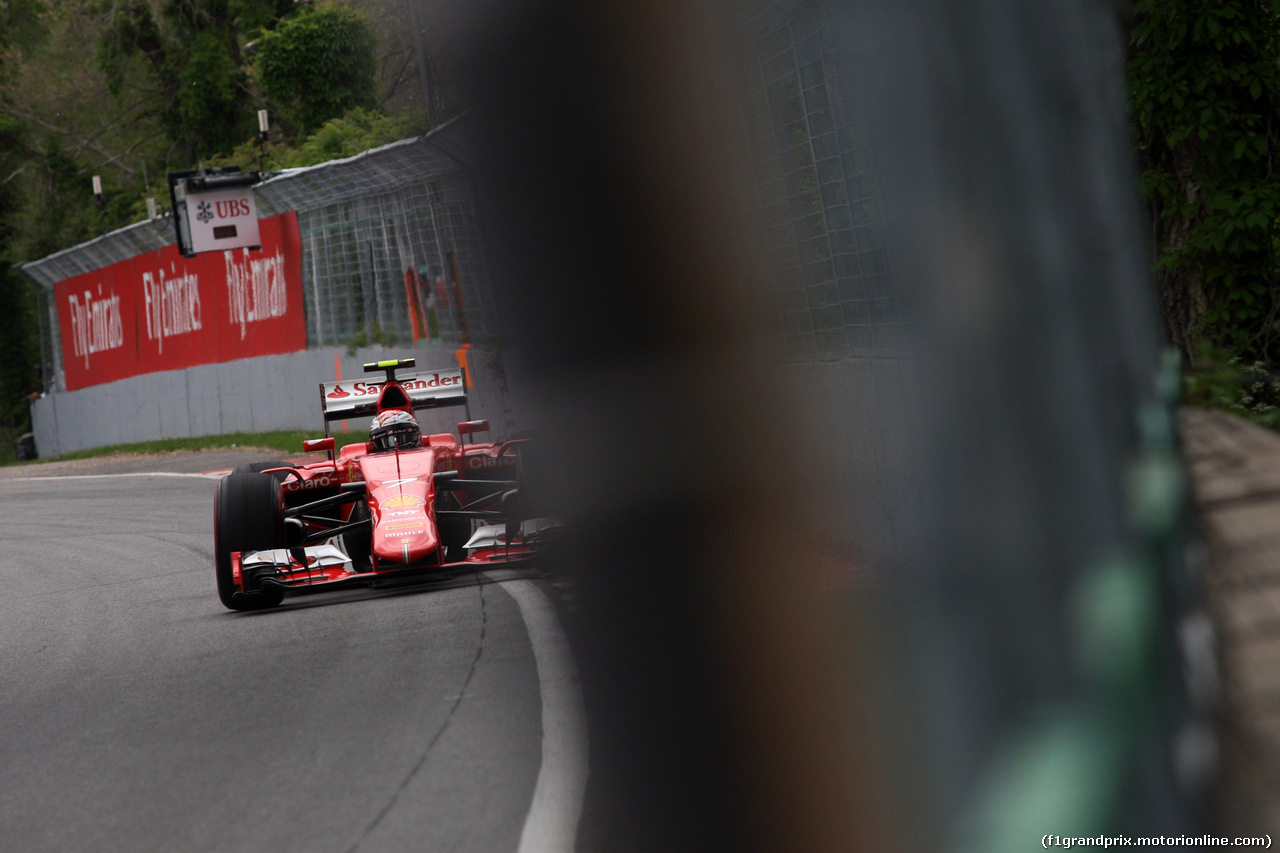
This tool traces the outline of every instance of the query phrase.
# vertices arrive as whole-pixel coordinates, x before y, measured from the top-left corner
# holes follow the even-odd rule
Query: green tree
[[[6,319],[0,326],[0,460],[14,457],[13,438],[30,427],[26,396],[39,388],[36,370],[39,358],[34,292],[23,276],[14,268],[9,248],[14,232],[13,223],[23,201],[17,181],[27,169],[30,150],[26,124],[7,114],[0,113],[0,315]],[[47,8],[38,0],[10,0],[0,3],[0,82],[14,71],[10,48],[34,48],[43,44],[48,36],[42,20]]]
[[[257,60],[258,80],[264,92],[285,114],[302,135],[310,134],[332,119],[338,118],[356,108],[379,109],[376,82],[377,66],[375,37],[361,14],[347,7],[321,5],[306,10],[261,36]]]
[[[1127,71],[1142,179],[1157,253],[1156,272],[1170,338],[1190,358],[1202,341],[1254,358],[1277,359],[1280,340],[1280,270],[1277,263],[1277,223],[1280,219],[1280,113],[1280,17],[1272,0],[1136,0],[1132,17]]]
[[[328,121],[314,133],[294,145],[273,141],[266,146],[266,164],[268,169],[304,167],[347,157],[400,140],[426,133],[429,129],[426,116],[421,113],[410,113],[400,116],[391,116],[358,108],[343,116]],[[230,154],[211,159],[210,166],[236,166],[245,171],[258,169],[259,149],[257,142],[250,140],[236,147]]]
[[[40,0],[0,0],[0,46],[15,45],[30,45],[43,42],[48,35],[42,23],[42,18],[47,12],[46,4]]]
[[[257,168],[255,109],[270,105],[274,119],[268,166],[303,165],[350,154],[421,131],[414,119],[386,117],[373,94],[374,40],[358,13],[285,0],[0,0],[0,315],[7,319],[0,327],[0,459],[11,454],[11,434],[27,428],[25,395],[38,388],[39,337],[34,290],[17,266],[138,220],[145,210],[145,194],[166,201],[165,172],[229,160]],[[291,34],[302,58],[278,77],[281,104],[270,103],[260,88],[257,45],[270,44],[272,31],[290,25],[294,18],[314,20]],[[105,217],[91,196],[90,177],[99,173],[105,187]],[[401,7],[378,0],[357,0],[357,5],[377,5],[390,21]]]
[[[148,83],[144,90],[152,111],[161,118],[171,143],[178,148],[182,164],[227,151],[251,135],[256,128],[253,104],[257,100],[249,74],[249,61],[243,46],[264,29],[274,25],[294,8],[291,0],[257,3],[222,0],[170,0],[158,6],[148,0],[118,0],[98,7],[105,23],[98,40],[97,63],[114,97],[125,97],[127,80],[141,68]]]

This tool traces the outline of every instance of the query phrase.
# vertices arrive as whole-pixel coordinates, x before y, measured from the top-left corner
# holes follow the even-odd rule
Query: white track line
[[[126,477],[192,477],[210,479],[220,479],[225,472],[182,473],[178,472],[132,472],[128,473],[93,474],[50,476],[22,477],[6,478],[19,481],[52,481],[90,479],[106,479]]]
[[[554,609],[543,593],[530,581],[516,580],[498,584],[516,601],[529,635],[536,662],[542,703],[542,761],[533,797],[522,833],[518,853],[569,853],[574,850],[583,801],[588,767],[585,717],[576,669],[568,642],[562,631]]]

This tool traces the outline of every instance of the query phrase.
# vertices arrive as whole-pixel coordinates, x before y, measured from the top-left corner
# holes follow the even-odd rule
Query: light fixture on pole
[[[269,137],[269,124],[268,111],[264,109],[257,111],[259,131],[258,137],[260,152],[260,172],[265,171],[265,144]]]
[[[102,183],[100,176],[96,174],[92,176],[92,186],[95,199],[100,209],[101,216],[103,221],[103,227],[105,232],[107,214],[105,206]]]

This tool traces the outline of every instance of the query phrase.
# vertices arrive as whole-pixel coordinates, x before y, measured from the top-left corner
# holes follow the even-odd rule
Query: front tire
[[[248,463],[237,466],[232,470],[232,474],[255,473],[259,473],[267,469],[286,467],[292,467],[292,464],[286,461],[278,460],[274,461],[267,461],[252,463]],[[279,481],[282,481],[289,475],[284,472],[277,472],[270,475]]]
[[[280,485],[275,476],[258,473],[242,472],[226,476],[219,482],[215,494],[215,573],[219,597],[224,606],[233,610],[254,610],[278,606],[283,599],[283,591],[278,588],[269,588],[255,593],[245,593],[236,588],[232,560],[232,553],[266,550],[284,547]]]

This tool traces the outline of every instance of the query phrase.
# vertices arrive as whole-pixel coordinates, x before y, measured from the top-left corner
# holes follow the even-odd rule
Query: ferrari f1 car
[[[383,372],[382,381],[332,382],[319,385],[326,438],[303,442],[303,450],[327,452],[329,459],[308,464],[264,463],[242,466],[219,482],[215,498],[215,572],[219,598],[232,610],[251,610],[277,606],[287,594],[324,590],[349,585],[373,585],[405,579],[450,577],[456,573],[529,563],[554,541],[560,525],[552,518],[527,518],[521,493],[523,440],[480,442],[473,437],[489,430],[488,420],[470,420],[463,369],[395,374],[416,364],[413,358],[365,364],[365,372]],[[412,412],[450,406],[466,407],[467,420],[458,424],[456,432],[422,436]],[[337,448],[328,428],[331,421],[374,415],[369,441]]]

